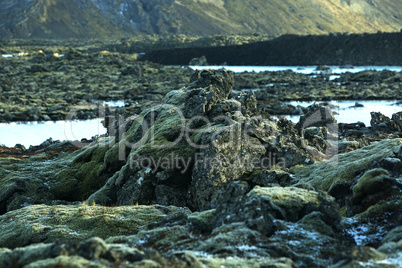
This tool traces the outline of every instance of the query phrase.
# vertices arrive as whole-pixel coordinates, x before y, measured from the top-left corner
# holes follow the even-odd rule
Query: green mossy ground
[[[389,178],[390,176],[389,172],[383,169],[379,168],[375,168],[364,173],[364,174],[359,180],[353,187],[353,196],[355,199],[359,199],[363,197],[364,195],[371,194],[377,190],[380,189],[385,179]]]
[[[394,155],[394,152],[397,152],[401,146],[402,139],[394,139],[390,140],[385,140],[374,143],[366,147],[344,154],[340,154],[327,161],[318,162],[311,165],[303,166],[296,166],[291,168],[291,172],[302,182],[310,184],[317,190],[329,191],[333,186],[341,182],[353,180],[355,171],[360,170],[367,169],[371,161],[378,160]]]
[[[105,239],[112,236],[127,235],[131,234],[135,231],[143,230],[147,228],[148,224],[158,222],[168,215],[176,215],[191,212],[188,210],[176,207],[148,206],[123,206],[117,207],[91,206],[83,204],[78,206],[72,206],[56,205],[52,206],[40,205],[35,205],[24,208],[17,211],[12,211],[4,215],[0,216],[0,223],[3,229],[8,231],[0,233],[0,244],[4,247],[13,248],[39,242],[54,242],[62,239],[76,241],[81,241],[96,236]]]

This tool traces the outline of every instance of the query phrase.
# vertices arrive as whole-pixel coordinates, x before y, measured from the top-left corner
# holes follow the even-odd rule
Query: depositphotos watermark
[[[125,118],[121,116],[112,116],[106,117],[105,106],[98,105],[99,115],[103,116],[110,136],[115,136],[105,146],[114,147],[118,142],[119,160],[130,161],[130,166],[154,170],[165,169],[178,169],[186,172],[191,165],[220,166],[239,165],[247,168],[252,167],[266,169],[275,166],[286,166],[285,159],[277,156],[273,151],[279,141],[279,134],[273,121],[265,119],[260,116],[248,117],[239,117],[235,121],[230,115],[226,116],[220,115],[212,118],[204,116],[194,116],[187,119],[179,107],[168,104],[163,104],[152,107],[142,116]],[[322,122],[331,116],[326,109],[321,109],[303,120],[301,135],[301,146],[315,158],[328,159],[337,154],[337,125],[329,120],[325,126],[328,131],[336,135],[329,134],[322,137],[327,145],[325,152],[319,151],[304,141],[304,129]],[[170,154],[155,158],[140,156],[142,154],[135,154],[127,159],[130,154],[145,145],[153,152],[174,150],[178,146],[190,146],[194,151],[194,156],[186,158],[178,154]],[[229,150],[239,152],[247,148],[247,151],[263,151],[269,147],[266,153],[260,153],[261,157],[250,157],[243,153],[243,157],[217,159],[198,154],[209,148],[222,152]],[[80,109],[73,109],[67,117],[70,121]],[[74,146],[84,147],[89,144],[74,140]],[[133,124],[137,125],[134,133],[128,131]],[[159,118],[163,112],[165,119]],[[333,164],[338,163],[333,160]]]
[[[270,169],[273,167],[285,167],[286,165],[285,159],[277,157],[275,153],[270,152],[266,155],[261,157],[252,156],[241,157],[237,155],[233,159],[222,155],[218,158],[208,156],[203,153],[195,153],[193,157],[183,157],[172,152],[168,155],[156,158],[154,157],[148,157],[136,154],[131,155],[129,158],[129,165],[130,169],[142,170],[146,170],[151,173],[156,173],[161,170],[179,170],[181,174],[185,174],[192,168],[200,168],[204,170],[210,168],[214,169],[221,168],[227,168],[236,167],[244,170],[263,169]]]

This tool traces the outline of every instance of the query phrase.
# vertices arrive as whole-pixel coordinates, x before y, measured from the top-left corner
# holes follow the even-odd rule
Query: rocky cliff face
[[[399,30],[402,26],[401,18],[402,2],[389,0],[383,1],[343,0],[329,1],[316,0],[254,1],[242,1],[176,0],[150,1],[140,0],[135,1],[127,0],[93,0],[89,1],[79,0],[64,1],[60,0],[6,0],[0,2],[0,37],[27,38],[105,38],[129,36],[137,33],[154,34],[195,34],[262,33],[276,35],[288,33],[315,34],[333,32],[363,32],[394,31]]]
[[[402,48],[402,33],[353,34],[336,34],[307,36],[293,35],[284,35],[280,37],[265,41],[233,46],[195,47],[164,49],[157,49],[148,53],[139,60],[148,61],[169,65],[186,65],[194,58],[205,56],[209,64],[214,65],[253,65],[268,66],[327,65],[346,65],[348,64],[357,66],[370,65],[400,65],[402,59],[402,55],[400,52]]]
[[[19,0],[15,1],[3,1],[0,5],[1,12],[0,29],[2,37],[21,38],[70,38],[101,37],[106,38],[136,32],[132,28],[123,30],[116,24],[106,17],[101,15],[98,7],[93,2],[89,1],[74,0],[70,1],[50,0]]]

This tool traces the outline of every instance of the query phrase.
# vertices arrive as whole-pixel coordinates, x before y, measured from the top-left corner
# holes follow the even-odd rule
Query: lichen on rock
[[[12,248],[20,247],[28,245],[32,243],[51,242],[55,242],[61,239],[72,241],[81,241],[96,236],[105,239],[112,236],[121,235],[127,235],[145,228],[151,223],[159,221],[169,215],[188,214],[189,210],[184,208],[170,207],[164,207],[159,205],[151,206],[130,206],[110,207],[81,205],[75,206],[55,205],[51,206],[41,205],[33,205],[21,209],[9,212],[4,215],[0,216],[0,223],[4,228],[0,235],[0,244],[5,247]]]

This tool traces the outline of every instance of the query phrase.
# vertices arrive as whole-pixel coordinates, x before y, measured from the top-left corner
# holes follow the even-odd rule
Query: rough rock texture
[[[228,98],[233,86],[233,73],[224,70],[196,72],[192,75],[188,86],[168,93],[162,101],[161,105],[143,111],[127,131],[126,138],[107,152],[104,164],[97,172],[101,174],[106,173],[112,175],[103,187],[88,199],[97,203],[120,205],[134,203],[146,204],[156,202],[167,205],[189,206],[194,209],[208,209],[212,204],[219,203],[220,195],[229,182],[237,180],[256,170],[267,169],[277,165],[284,167],[296,165],[323,158],[319,150],[312,144],[308,147],[317,154],[312,154],[305,148],[299,148],[301,138],[294,129],[293,133],[286,128],[295,129],[292,122],[284,122],[281,130],[272,121],[255,115],[256,100],[251,96],[240,98],[239,101]],[[117,151],[128,159],[119,173],[108,173],[109,159],[116,162]],[[281,131],[285,135],[276,135]],[[127,149],[127,140],[130,145]],[[110,158],[111,153],[115,158]]]
[[[318,163],[304,167],[294,167],[292,170],[296,177],[300,178],[302,182],[310,184],[316,188],[327,191],[336,198],[337,202],[341,207],[341,213],[346,216],[353,217],[345,221],[345,226],[348,233],[354,236],[358,234],[362,237],[355,240],[361,244],[369,242],[369,245],[377,246],[387,233],[397,226],[401,224],[400,209],[402,202],[402,197],[401,193],[402,185],[400,179],[402,172],[399,153],[401,149],[401,139],[394,139],[392,140],[385,140],[353,151],[346,154],[341,154],[336,157],[326,162]],[[364,228],[358,226],[363,224]]]
[[[391,140],[385,140],[351,152],[346,154],[340,154],[334,157],[329,161],[316,163],[308,166],[294,167],[292,171],[293,171],[296,177],[300,178],[303,182],[311,184],[314,188],[326,191],[330,191],[337,184],[350,181],[354,179],[354,173],[357,171],[369,168],[372,161],[381,159],[392,156],[400,149],[402,141],[401,139],[393,139]]]
[[[103,105],[105,101],[112,101],[125,100],[124,113],[139,113],[145,106],[151,106],[153,102],[160,102],[164,94],[170,90],[171,76],[175,73],[175,81],[178,85],[187,83],[187,76],[192,72],[188,69],[169,68],[149,63],[145,64],[135,61],[135,55],[122,55],[100,50],[90,54],[85,51],[79,51],[66,47],[62,48],[52,47],[46,54],[39,48],[35,51],[30,51],[29,55],[25,57],[1,58],[0,60],[10,71],[0,72],[1,88],[2,93],[0,99],[2,106],[2,113],[0,117],[0,122],[19,121],[39,121],[89,119],[108,116],[116,116],[116,107]],[[59,54],[65,54],[62,58]],[[58,51],[56,56],[52,55]]]
[[[146,229],[148,224],[162,220],[164,217],[184,214],[185,215],[190,213],[189,209],[173,207],[167,207],[158,205],[152,206],[132,206],[110,207],[81,205],[77,206],[53,205],[55,206],[33,205],[0,216],[0,223],[4,230],[0,236],[0,244],[4,247],[12,248],[21,247],[35,243],[44,243],[55,242],[63,239],[71,241],[81,241],[96,236],[104,239],[118,235],[129,235],[142,229]]]

